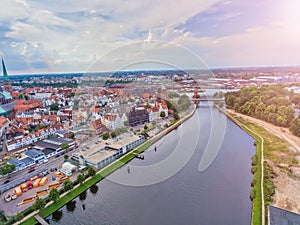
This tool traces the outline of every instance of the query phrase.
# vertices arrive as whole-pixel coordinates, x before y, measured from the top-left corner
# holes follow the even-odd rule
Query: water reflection
[[[73,200],[69,202],[66,204],[67,211],[69,212],[73,212],[75,210],[76,206],[76,200]]]
[[[56,222],[60,221],[62,219],[63,215],[63,214],[62,210],[59,210],[55,211],[52,215],[52,220]]]
[[[85,191],[83,192],[79,195],[79,197],[80,201],[84,201],[87,197],[87,192]]]
[[[96,194],[97,193],[99,188],[98,187],[97,185],[94,185],[90,187],[90,191],[92,194]]]

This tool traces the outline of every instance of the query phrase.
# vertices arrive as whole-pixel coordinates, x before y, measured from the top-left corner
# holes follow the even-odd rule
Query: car
[[[43,162],[46,163],[48,162],[48,159],[44,159]]]
[[[35,171],[35,168],[31,169],[27,172],[30,173],[32,172]]]
[[[33,165],[29,167],[29,170],[34,169],[35,169],[35,165]]]
[[[10,180],[8,179],[4,181],[3,184],[6,184],[10,182]]]
[[[61,155],[58,154],[54,156],[56,157],[54,158],[57,158]]]

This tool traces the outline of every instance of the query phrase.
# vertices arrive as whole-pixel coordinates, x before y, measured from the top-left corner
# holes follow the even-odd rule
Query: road
[[[0,178],[0,190],[10,187],[19,185],[19,183],[20,179],[24,179],[25,178],[30,179],[33,175],[38,174],[39,174],[46,169],[55,168],[55,167],[60,168],[60,167],[63,163],[64,159],[63,155],[60,156],[56,158],[54,157],[49,158],[47,163],[44,163],[36,167],[35,171],[31,173],[28,173],[28,168],[17,172],[13,174],[10,175],[10,178],[4,177]],[[68,153],[70,155],[77,152],[82,149],[87,147],[89,145],[99,140],[99,137],[95,136],[97,137],[95,137],[84,142],[82,144],[80,147]],[[4,182],[6,180],[8,179],[11,181],[5,185]]]

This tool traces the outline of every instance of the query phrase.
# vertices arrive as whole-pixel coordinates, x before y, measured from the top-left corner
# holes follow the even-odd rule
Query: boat
[[[144,160],[144,154],[134,154],[136,158],[138,158]]]

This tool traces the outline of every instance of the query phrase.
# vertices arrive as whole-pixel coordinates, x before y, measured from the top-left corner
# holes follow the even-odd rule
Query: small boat
[[[144,154],[135,154],[135,157],[140,159],[144,160]]]

